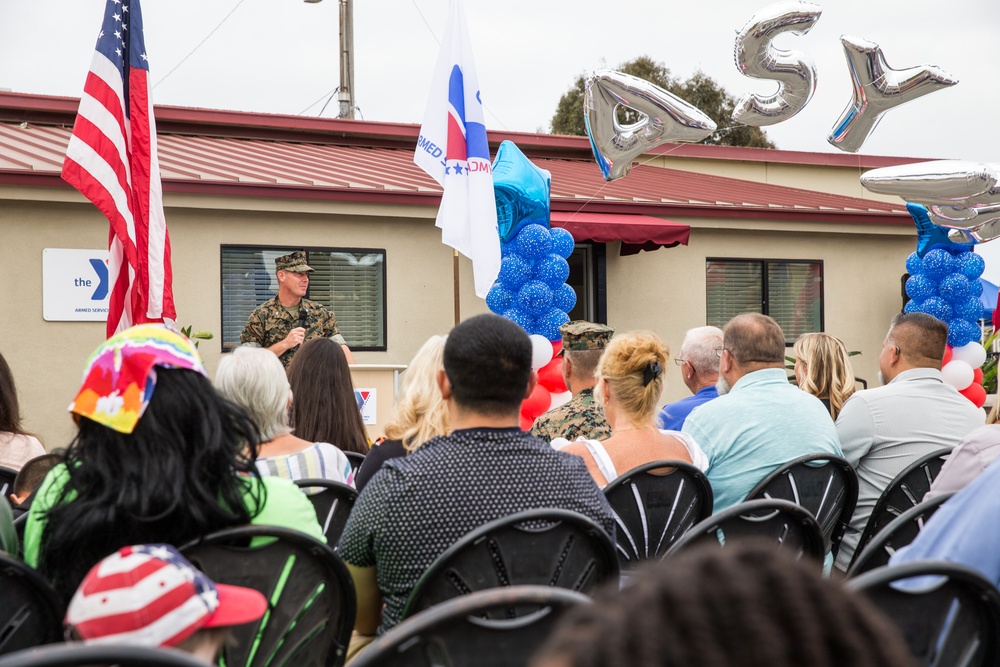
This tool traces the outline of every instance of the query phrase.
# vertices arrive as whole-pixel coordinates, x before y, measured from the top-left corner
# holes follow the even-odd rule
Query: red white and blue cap
[[[261,593],[251,589],[215,583],[184,558],[173,546],[162,544],[128,546],[105,558],[91,569],[69,604],[65,622],[86,644],[133,645],[152,647],[175,646],[201,629],[239,625],[260,619],[267,609],[267,601]]]

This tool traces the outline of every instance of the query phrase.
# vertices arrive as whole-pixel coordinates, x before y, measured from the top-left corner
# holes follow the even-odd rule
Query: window
[[[308,264],[315,270],[311,275],[307,298],[319,302],[334,312],[343,336],[352,350],[386,350],[386,311],[385,250],[306,248]],[[271,247],[222,245],[221,250],[222,284],[222,319],[223,325],[222,348],[226,352],[237,346],[245,323],[254,308],[273,296],[277,290],[274,259],[302,247]]]
[[[823,331],[823,264],[819,261],[721,259],[709,258],[706,262],[707,324],[721,327],[735,315],[745,312],[756,312],[771,316],[779,323],[785,335],[786,344],[792,344],[800,334]]]
[[[577,243],[573,252],[568,259],[570,271],[567,283],[577,294],[576,306],[569,313],[570,320],[584,320],[592,322],[606,322],[606,278],[605,243]]]

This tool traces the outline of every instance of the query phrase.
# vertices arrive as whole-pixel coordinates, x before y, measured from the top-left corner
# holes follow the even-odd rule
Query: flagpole
[[[458,251],[453,249],[453,278],[454,286],[453,290],[454,296],[454,315],[455,325],[460,324],[460,293],[459,270],[459,255]]]

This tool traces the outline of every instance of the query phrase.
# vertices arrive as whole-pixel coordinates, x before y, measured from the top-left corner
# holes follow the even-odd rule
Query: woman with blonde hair
[[[402,394],[385,429],[385,440],[373,447],[355,476],[355,483],[359,492],[382,466],[385,461],[411,453],[433,437],[446,434],[451,430],[447,405],[442,397],[436,381],[438,371],[443,370],[443,355],[446,336],[436,335],[429,338],[418,351],[403,374],[403,385]]]
[[[708,460],[698,444],[685,434],[675,431],[659,430],[655,423],[656,412],[664,386],[663,370],[670,358],[670,350],[655,333],[634,331],[613,338],[600,359],[596,371],[595,399],[602,404],[612,433],[610,437],[603,441],[579,439],[561,450],[583,457],[589,471],[599,486],[603,487],[625,472],[646,463],[661,460],[675,460],[691,463],[701,469],[707,468]]]
[[[794,344],[793,353],[795,358],[794,373],[799,387],[820,399],[828,409],[832,418],[836,420],[845,402],[856,390],[853,371],[845,344],[837,338],[827,333],[809,333],[801,335]]]

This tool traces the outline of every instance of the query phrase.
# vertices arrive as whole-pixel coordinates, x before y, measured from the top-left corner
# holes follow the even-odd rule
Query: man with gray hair
[[[700,444],[710,462],[707,474],[715,496],[714,512],[718,512],[742,501],[758,482],[775,469],[803,455],[819,453],[842,455],[836,430],[828,412],[820,400],[788,382],[785,367],[785,338],[780,326],[770,317],[756,313],[745,313],[732,318],[725,327],[723,345],[715,351],[720,358],[718,386],[720,397],[700,407],[689,415],[682,430]]]
[[[660,429],[681,430],[685,419],[697,407],[719,396],[716,385],[719,375],[719,358],[714,350],[723,346],[723,331],[717,327],[705,326],[689,330],[685,336],[675,362],[681,369],[683,382],[693,395],[664,406],[658,416]]]

